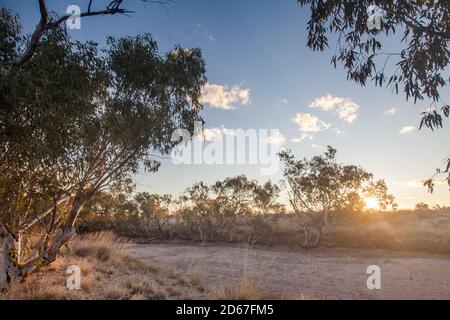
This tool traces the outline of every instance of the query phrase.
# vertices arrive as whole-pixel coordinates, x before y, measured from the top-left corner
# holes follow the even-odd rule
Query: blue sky
[[[222,89],[228,104],[236,108],[230,110],[224,109],[223,95],[216,98],[217,91],[211,91],[203,113],[207,128],[279,129],[285,140],[281,147],[291,148],[298,157],[308,157],[322,152],[326,144],[338,148],[338,161],[360,165],[374,173],[377,178],[385,178],[401,207],[409,207],[420,201],[432,204],[450,205],[450,193],[445,185],[438,185],[434,194],[427,194],[419,181],[430,176],[448,154],[450,125],[434,133],[424,130],[417,132],[419,113],[430,103],[421,101],[416,105],[405,100],[403,95],[396,95],[383,88],[376,88],[370,84],[365,88],[346,81],[346,73],[329,65],[333,51],[312,52],[306,46],[308,11],[296,4],[295,0],[276,1],[272,0],[247,1],[239,0],[180,0],[168,6],[166,11],[158,5],[129,0],[126,8],[137,11],[129,16],[108,16],[82,19],[82,30],[71,30],[72,37],[81,40],[93,40],[103,45],[107,35],[122,36],[147,32],[152,33],[158,42],[161,51],[171,50],[176,43],[184,47],[200,47],[207,64],[207,81],[217,89]],[[282,178],[280,174],[268,177],[261,176],[257,165],[175,165],[166,160],[157,174],[140,173],[136,178],[138,190],[153,192],[178,194],[195,181],[201,180],[210,182],[237,174],[245,174],[262,182],[268,179],[277,181]],[[2,0],[2,4],[20,14],[26,32],[32,31],[39,18],[37,1]],[[315,125],[322,129],[299,142],[294,142],[306,132],[300,132],[301,126],[292,120],[300,113],[317,118]],[[47,0],[48,8],[61,16],[72,3],[84,9],[89,1],[65,1]],[[390,49],[396,50],[397,39],[387,39]],[[450,94],[449,90],[441,93],[443,100],[449,103]],[[350,111],[355,105],[359,106],[352,119],[346,111]],[[404,127],[416,127],[403,134],[398,134]],[[99,8],[109,1],[94,1]],[[395,114],[384,113],[395,107]],[[232,87],[239,96],[231,94]],[[315,102],[316,108],[309,107]]]

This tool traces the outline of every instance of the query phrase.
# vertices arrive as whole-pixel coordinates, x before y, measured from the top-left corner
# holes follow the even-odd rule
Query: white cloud
[[[331,94],[327,94],[317,98],[310,104],[310,107],[315,108],[319,108],[325,111],[334,111],[338,114],[339,118],[346,122],[351,123],[356,120],[358,111],[360,106],[354,102],[349,98],[332,96]]]
[[[313,135],[312,134],[304,133],[299,137],[296,137],[291,139],[291,142],[294,143],[299,143],[304,140],[307,139],[311,140],[313,139]]]
[[[285,97],[280,99],[279,100],[279,104],[288,104],[289,102],[287,98]]]
[[[229,129],[222,126],[220,127],[205,128],[202,133],[202,135],[205,141],[213,141],[222,138],[227,135],[231,135],[235,132],[234,131],[233,129]]]
[[[251,103],[250,90],[241,88],[239,85],[235,85],[230,88],[226,85],[222,85],[212,84],[207,83],[202,89],[202,94],[201,103],[208,104],[213,108],[217,108],[227,110],[235,109],[237,108],[236,104],[247,105]]]
[[[216,42],[217,40],[213,35],[209,35],[208,34],[207,39],[211,41]]]
[[[413,126],[406,126],[402,128],[399,132],[400,135],[408,134],[415,130],[415,127]]]
[[[315,116],[308,113],[297,113],[292,120],[294,122],[299,126],[299,131],[302,133],[300,137],[291,139],[292,143],[298,143],[307,138],[312,140],[313,134],[322,131],[327,130],[330,126],[330,124],[325,123]]]
[[[338,135],[342,135],[345,133],[343,131],[338,128],[332,128],[333,132],[334,130],[336,134]]]
[[[275,132],[277,133],[270,135],[272,136],[267,137],[266,142],[266,143],[270,144],[279,145],[284,144],[285,140],[285,138],[283,134],[282,134],[278,131]]]
[[[383,115],[387,116],[391,116],[395,114],[396,113],[396,109],[397,108],[393,107],[389,109],[384,112],[383,111]]]
[[[418,179],[414,179],[409,181],[403,182],[400,184],[404,187],[411,188],[420,188],[424,187],[423,185],[423,181]]]
[[[312,147],[316,149],[322,149],[323,147],[319,145],[315,144],[311,144],[311,148]]]
[[[394,182],[393,185],[399,185],[403,187],[410,188],[422,188],[426,187],[424,185],[425,180],[423,179],[412,179],[408,181],[398,182]],[[433,181],[434,184],[440,186],[447,185],[447,181],[444,179],[437,179]]]
[[[189,41],[194,39],[192,38],[205,38],[210,41],[215,42],[217,41],[215,37],[210,33],[207,30],[202,24],[198,23],[196,24],[191,25],[192,31],[192,32],[191,36],[185,39]]]
[[[297,113],[293,119],[293,120],[299,127],[300,132],[305,133],[314,133],[326,130],[330,127],[330,125],[322,121],[318,118],[308,113]]]
[[[310,107],[315,108],[319,108],[325,111],[333,110],[337,105],[342,104],[343,98],[339,97],[334,97],[330,94],[326,94],[325,96],[322,96],[315,99],[310,105]]]

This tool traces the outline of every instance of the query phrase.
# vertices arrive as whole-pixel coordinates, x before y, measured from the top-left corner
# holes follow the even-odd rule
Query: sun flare
[[[365,205],[367,209],[378,209],[379,205],[378,204],[378,200],[376,198],[372,197],[365,197],[364,199]]]

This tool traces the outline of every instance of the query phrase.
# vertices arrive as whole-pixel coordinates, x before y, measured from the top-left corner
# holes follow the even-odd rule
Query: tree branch
[[[54,21],[49,22],[49,17],[46,5],[45,0],[38,0],[41,18],[32,36],[29,44],[23,53],[16,58],[9,69],[7,70],[7,74],[10,74],[14,68],[19,68],[26,64],[29,60],[30,61],[36,50],[45,31],[53,29],[57,27],[70,18],[78,18],[105,15],[125,14],[134,12],[129,10],[120,7],[120,6],[124,0],[115,0],[110,2],[106,8],[107,9],[96,11],[91,11],[92,4],[92,0],[89,1],[87,12],[84,12],[79,15],[65,15]],[[160,4],[164,9],[166,4],[172,2],[171,0],[142,0],[143,2]]]
[[[45,26],[45,30],[49,30],[55,28],[70,18],[78,18],[94,16],[105,15],[123,14],[130,13],[135,13],[132,11],[120,8],[116,8],[118,9],[108,9],[97,11],[89,12],[85,12],[78,15],[65,15],[56,20],[52,22],[50,22]]]
[[[68,201],[72,197],[68,196],[64,196],[55,201],[53,205],[50,207],[43,210],[37,215],[32,219],[23,225],[21,227],[21,232],[27,231],[29,229],[35,224],[44,218],[49,214],[58,206],[63,203]]]
[[[31,59],[45,30],[45,28],[48,22],[48,12],[46,7],[45,0],[38,0],[39,4],[40,15],[41,17],[39,22],[31,38],[30,43],[22,55],[18,56],[14,61],[12,67],[19,67],[21,66]]]
[[[408,19],[409,18],[415,22],[415,23],[409,21],[402,16],[400,14],[399,20],[405,24],[407,26],[412,29],[421,33],[425,33],[433,36],[437,36],[441,37],[445,39],[450,39],[450,30],[448,30],[440,32],[435,30],[429,26],[425,26],[421,24],[408,15]]]

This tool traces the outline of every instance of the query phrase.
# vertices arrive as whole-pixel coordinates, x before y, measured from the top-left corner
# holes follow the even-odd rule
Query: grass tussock
[[[142,263],[123,254],[123,249],[129,244],[112,233],[99,233],[76,238],[71,244],[69,249],[64,251],[64,255],[48,266],[32,274],[21,283],[10,284],[9,289],[0,295],[1,300],[51,300],[90,299],[103,300],[107,299],[122,300],[175,299],[203,299],[207,297],[207,292],[198,281],[193,281],[184,278],[167,269],[161,267],[149,266]],[[81,271],[81,290],[69,290],[66,285],[68,274],[66,274],[67,268],[72,265],[77,265]]]
[[[302,294],[294,295],[279,295],[271,293],[257,286],[253,281],[247,279],[243,279],[235,285],[230,287],[217,288],[213,290],[213,298],[221,300],[315,300],[314,297]]]
[[[129,245],[129,241],[124,238],[116,236],[113,231],[106,231],[104,232],[100,232],[92,233],[77,237],[70,244],[70,250],[73,250],[73,254],[80,257],[93,257],[101,261],[113,261],[123,259],[124,252]]]
[[[216,299],[225,300],[268,300],[280,298],[271,294],[255,285],[253,281],[247,280],[243,280],[233,286],[224,288],[218,288],[214,290],[214,295]]]

